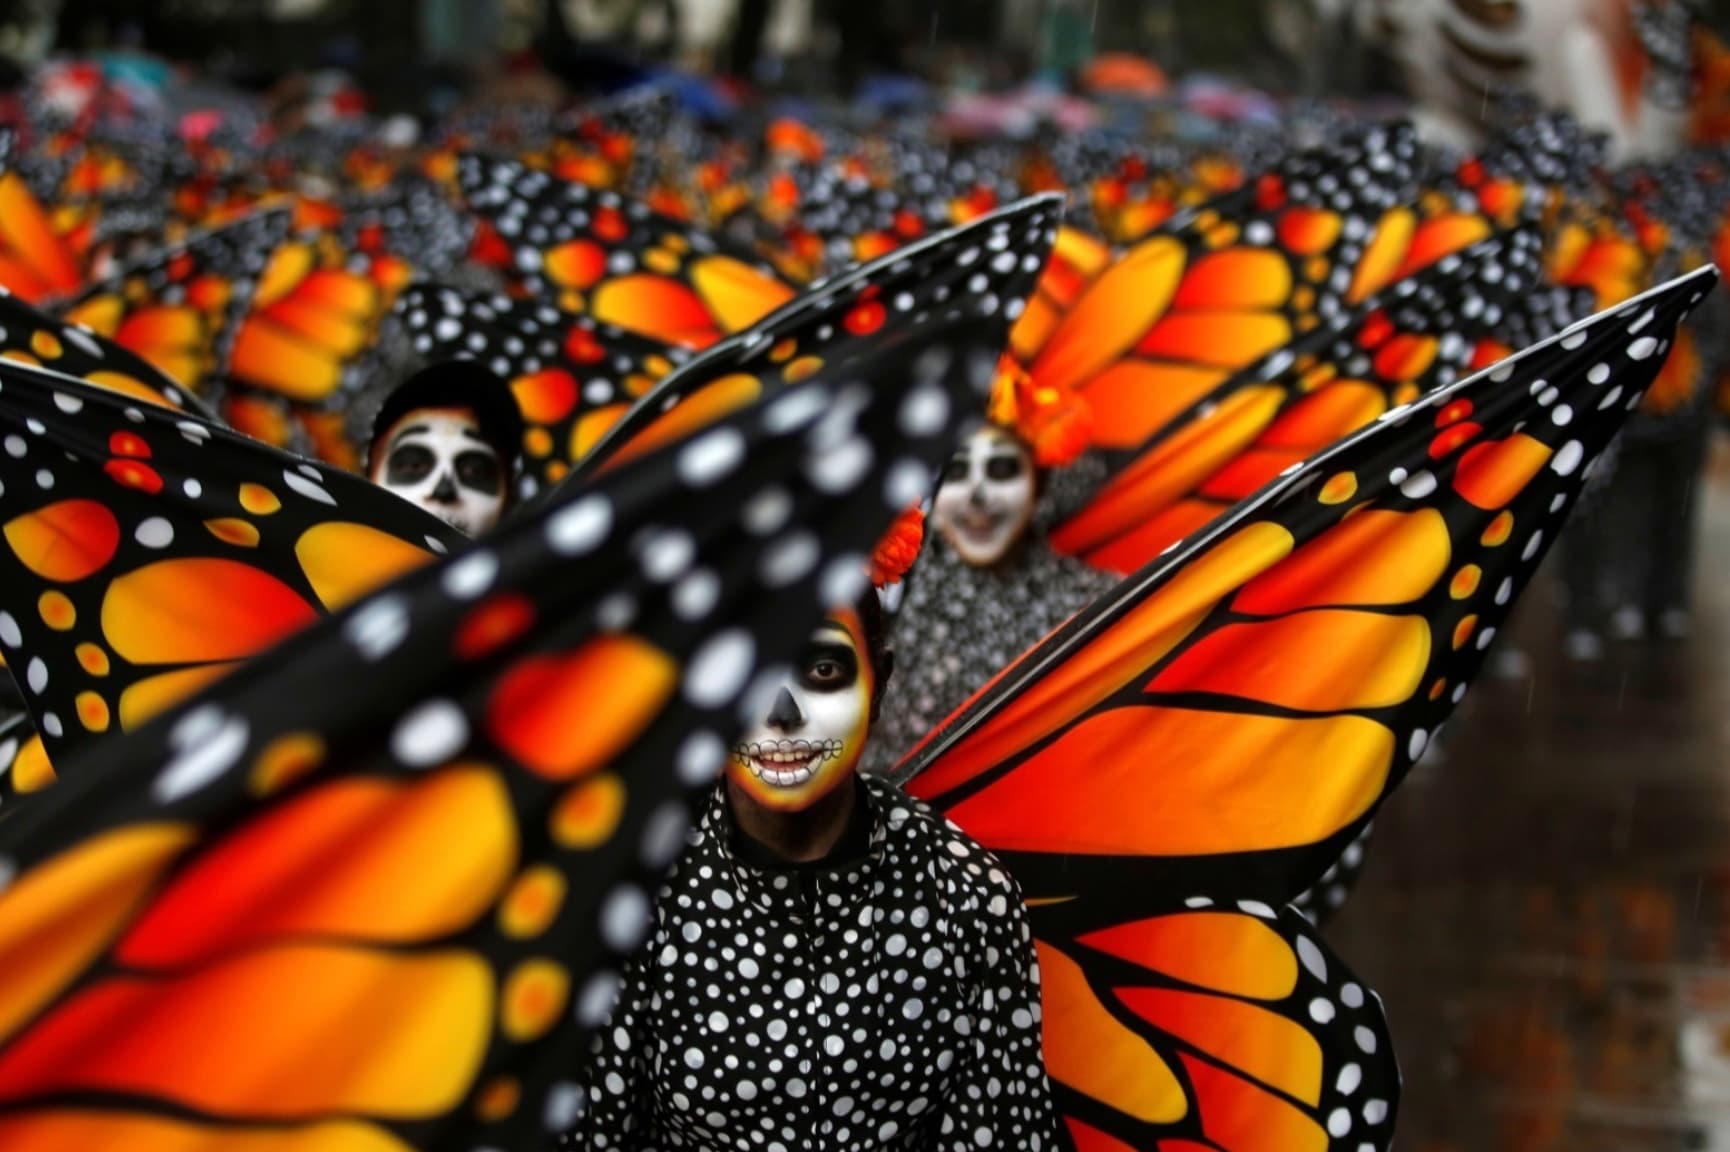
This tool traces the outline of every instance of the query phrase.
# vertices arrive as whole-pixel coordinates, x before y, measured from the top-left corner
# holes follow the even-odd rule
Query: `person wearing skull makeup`
[[[742,741],[657,901],[650,936],[628,964],[611,1018],[598,1032],[584,1084],[585,1109],[562,1147],[606,1152],[679,1148],[712,1152],[977,1152],[982,1147],[1040,1152],[1058,1147],[1057,1122],[1042,1058],[1038,965],[1019,889],[990,855],[947,821],[887,782],[855,773],[891,668],[878,592],[869,589],[857,609],[834,613],[816,629],[794,674]]]
[[[899,760],[981,686],[1069,616],[1116,583],[1115,577],[1057,552],[1045,541],[1048,531],[1085,503],[1105,477],[1100,460],[1085,453],[1091,442],[1091,416],[1084,399],[1067,390],[1036,384],[1025,372],[1005,366],[994,384],[988,421],[965,440],[944,471],[930,511],[931,537],[902,595],[893,635],[902,671],[885,699],[883,714],[863,768],[870,774],[891,774]]]
[[[431,365],[405,379],[386,399],[374,421],[368,452],[368,476],[372,481],[432,513],[467,536],[481,535],[496,526],[512,501],[512,481],[525,427],[512,393],[503,380],[472,361],[459,360]]]

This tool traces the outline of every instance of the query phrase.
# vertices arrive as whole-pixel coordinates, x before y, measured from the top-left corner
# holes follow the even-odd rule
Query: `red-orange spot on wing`
[[[1409,382],[1417,379],[1433,364],[1439,351],[1440,344],[1434,337],[1412,334],[1400,334],[1393,337],[1374,355],[1374,370],[1381,379],[1398,382]]]
[[[1448,255],[1460,251],[1489,237],[1491,230],[1490,222],[1480,215],[1454,213],[1427,220],[1418,225],[1395,279],[1406,277],[1424,269]]]
[[[522,594],[506,593],[495,597],[475,607],[458,627],[453,649],[461,659],[473,659],[495,650],[524,634],[535,620],[534,602]]]
[[[548,276],[561,285],[583,289],[591,288],[606,271],[606,253],[599,245],[587,240],[575,240],[558,246],[546,253],[543,266]]]
[[[534,656],[521,661],[498,683],[488,706],[488,726],[493,739],[534,772],[553,779],[570,779],[602,767],[629,744],[659,711],[676,683],[677,667],[664,653],[634,636],[600,637],[567,654]],[[585,716],[585,723],[572,724],[572,716]]]
[[[314,610],[289,587],[267,573],[244,563],[216,558],[189,557],[156,562],[116,578],[109,586],[101,608],[102,629],[114,651],[129,661],[142,664],[195,663],[243,658],[315,620]]]
[[[606,281],[593,293],[590,310],[596,319],[668,342],[702,348],[715,342],[723,333],[701,298],[682,282],[651,274],[634,274]]]
[[[553,424],[563,420],[575,407],[577,399],[577,385],[575,379],[566,371],[554,367],[512,380],[511,388],[520,408],[524,420],[530,423]]]
[[[1280,242],[1288,251],[1307,256],[1319,255],[1331,248],[1342,230],[1343,222],[1340,216],[1331,211],[1302,207],[1294,207],[1281,214],[1276,227]]]
[[[1276,251],[1241,246],[1198,258],[1184,276],[1173,302],[1173,308],[1187,310],[1272,309],[1283,305],[1293,286],[1288,262]]]
[[[4,536],[19,561],[34,574],[44,579],[67,582],[81,580],[103,568],[113,558],[119,542],[119,524],[112,512],[102,504],[90,500],[77,499],[58,502],[14,518],[5,524]]]
[[[131,459],[114,459],[103,466],[105,471],[118,485],[153,495],[160,493],[164,485],[160,475],[150,466]]]
[[[1460,457],[1453,482],[1456,492],[1469,503],[1487,511],[1502,508],[1513,500],[1550,459],[1551,449],[1544,443],[1522,433],[1516,433],[1505,440],[1481,443],[1468,448]]]

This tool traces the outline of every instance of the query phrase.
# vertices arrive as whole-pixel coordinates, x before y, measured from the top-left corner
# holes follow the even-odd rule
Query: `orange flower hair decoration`
[[[1038,468],[1064,467],[1075,462],[1091,443],[1094,421],[1090,406],[1080,394],[1069,388],[1038,383],[1020,366],[1005,356],[999,365],[987,412],[990,421],[1014,432],[1029,447]]]
[[[875,547],[868,563],[868,570],[871,581],[879,589],[902,580],[916,559],[923,541],[925,517],[922,506],[916,504],[897,518]]]

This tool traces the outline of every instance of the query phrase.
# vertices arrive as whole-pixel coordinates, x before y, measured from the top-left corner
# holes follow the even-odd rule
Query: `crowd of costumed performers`
[[[1491,138],[1443,148],[1405,122],[1341,113],[1325,141],[1278,129],[1156,138],[1124,121],[1056,138],[952,140],[937,117],[698,120],[656,89],[571,108],[464,108],[411,134],[359,118],[292,130],[244,107],[176,119],[98,87],[72,114],[32,83],[16,98],[0,165],[0,645],[13,686],[0,726],[0,1147],[10,1152],[470,1152],[498,1148],[1155,1152],[1362,1152],[1393,1147],[1399,1102],[1398,1027],[1316,925],[1347,899],[1371,821],[1457,710],[1554,545],[1582,659],[1609,629],[1686,630],[1689,497],[1726,368],[1713,256],[1730,248],[1730,155],[1706,146],[1626,160],[1564,111],[1500,104]]]

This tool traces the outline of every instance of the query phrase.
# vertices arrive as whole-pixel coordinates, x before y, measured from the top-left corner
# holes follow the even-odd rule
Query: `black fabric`
[[[867,851],[851,864],[800,871],[756,869],[735,852],[723,786],[718,787],[689,848],[659,894],[651,937],[632,959],[609,1023],[597,1033],[592,1062],[583,1078],[588,1109],[563,1144],[570,1149],[824,1152],[1039,1150],[1057,1147],[1056,1119],[1041,1056],[1038,969],[1023,902],[1014,882],[989,854],[931,810],[882,780],[863,781]]]

